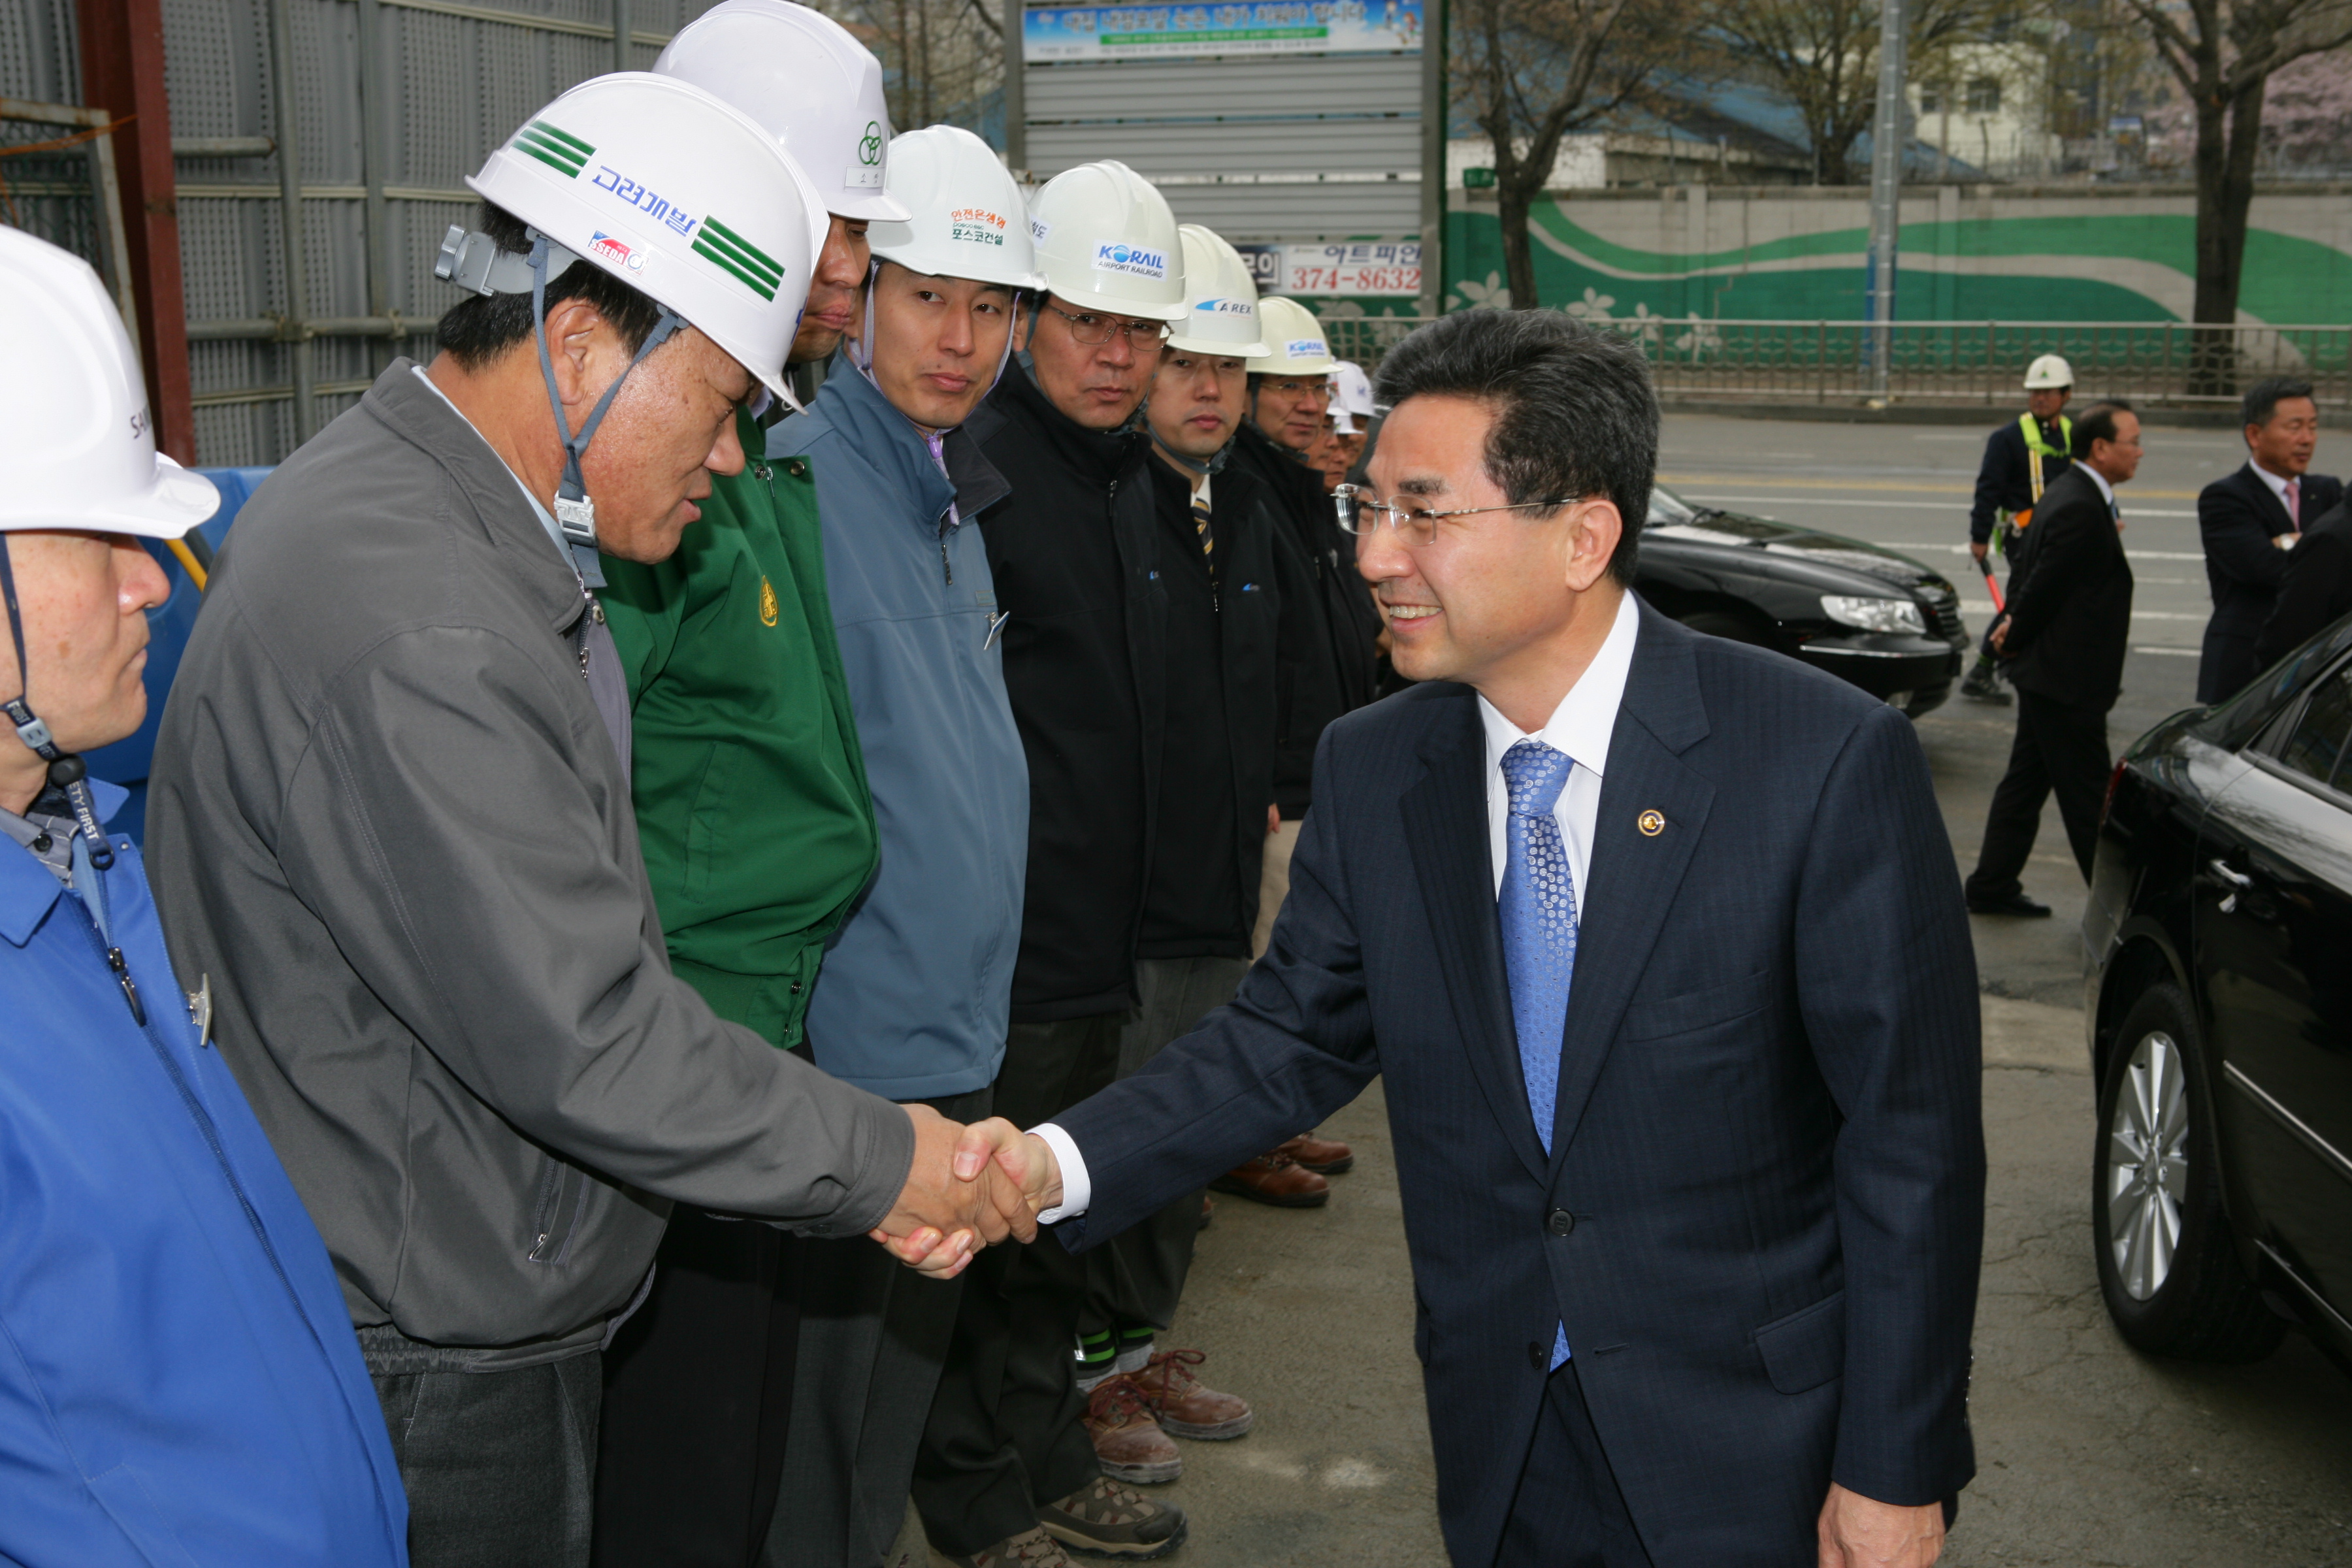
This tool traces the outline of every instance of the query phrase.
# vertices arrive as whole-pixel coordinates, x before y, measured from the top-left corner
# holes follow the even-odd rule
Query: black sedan
[[[1661,488],[1654,490],[1637,559],[1636,589],[1654,607],[1695,629],[1777,649],[1847,680],[1916,718],[1944,703],[1958,678],[1969,642],[1952,584],[1929,567],[1880,546],[1780,522],[1693,505]]]
[[[2276,1346],[2287,1312],[2352,1367],[2352,619],[2331,628],[2227,704],[2171,717],[2127,751],[2112,779],[2084,927],[2094,966],[2085,1011],[2099,1089],[2093,1228],[2107,1310],[2127,1342],[2148,1352],[2219,1361],[2252,1361]]]

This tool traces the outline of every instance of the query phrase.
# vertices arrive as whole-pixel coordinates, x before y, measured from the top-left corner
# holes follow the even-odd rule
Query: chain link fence
[[[2079,398],[2118,395],[2150,407],[2227,409],[2245,385],[2265,375],[2292,374],[2310,379],[2322,408],[2352,409],[2352,325],[2240,325],[2222,327],[2179,322],[1937,321],[1893,324],[1885,394],[1890,400],[1931,405],[2007,406],[2016,401],[2024,365],[2041,353],[2062,353],[2074,367]],[[1873,325],[1863,321],[1681,319],[1640,315],[1628,319],[1594,319],[1591,324],[1625,334],[1642,344],[1661,395],[1681,397],[1844,405],[1874,399]],[[1373,371],[1388,351],[1429,317],[1340,317],[1322,322],[1334,354]]]

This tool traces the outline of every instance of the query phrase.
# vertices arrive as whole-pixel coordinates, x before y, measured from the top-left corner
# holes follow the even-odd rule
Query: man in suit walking
[[[2333,477],[2307,473],[2315,450],[2318,417],[2311,383],[2296,377],[2273,377],[2255,383],[2242,399],[2242,425],[2250,457],[2242,468],[2208,485],[2200,494],[2197,511],[2214,611],[2203,637],[2197,690],[2199,703],[2221,702],[2240,691],[2264,668],[2255,650],[2264,623],[2275,607],[2290,558],[2307,521],[2315,520],[2343,500],[2343,485]]]
[[[2130,625],[2133,577],[2123,549],[2115,487],[2131,479],[2142,455],[2139,422],[2128,405],[2117,398],[2092,407],[2073,425],[2074,467],[2046,490],[2034,524],[2035,547],[1990,641],[2011,663],[2010,679],[2020,693],[2017,732],[2008,767],[1992,797],[1978,866],[1965,883],[1969,912],[2047,917],[2051,909],[2023,894],[2020,877],[2034,843],[2043,803],[2055,792],[2069,841],[2086,881],[2091,874],[2109,761],[2105,718],[2118,695]]]
[[[1474,311],[1443,319],[1392,350],[1381,373],[1390,415],[1363,491],[1348,492],[1361,554],[1412,689],[1334,722],[1322,742],[1285,910],[1235,1001],[1134,1074],[1000,1155],[1070,1246],[1092,1247],[1291,1127],[1313,1124],[1384,1073],[1410,1247],[1443,1527],[1455,1564],[1528,1567],[1931,1563],[1973,1461],[1965,1398],[1982,1216],[1978,1013],[1970,944],[1922,752],[1899,713],[1789,659],[1678,627],[1628,593],[1654,463],[1659,416],[1638,349],[1558,314]]]

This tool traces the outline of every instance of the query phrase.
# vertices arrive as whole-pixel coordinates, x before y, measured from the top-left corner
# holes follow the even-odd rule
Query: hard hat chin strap
[[[546,293],[551,241],[533,228],[530,261],[535,341],[551,408],[566,458],[554,507],[558,526],[584,584],[601,588],[605,584],[596,554],[597,540],[593,501],[585,492],[582,464],[586,448],[629,374],[687,321],[667,307],[629,364],[606,389],[575,437],[571,429],[554,375],[546,327]]]
[[[4,599],[23,691],[0,703],[0,712],[5,713],[20,740],[47,763],[47,782],[64,791],[88,847],[91,866],[101,871],[110,868],[115,858],[96,815],[83,759],[57,746],[47,727],[28,707],[29,672],[20,610],[6,533],[0,531],[0,599]]]

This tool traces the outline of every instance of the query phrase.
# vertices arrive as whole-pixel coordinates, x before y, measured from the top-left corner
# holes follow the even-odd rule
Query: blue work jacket
[[[72,1567],[396,1568],[406,1563],[407,1508],[385,1425],[323,1244],[219,1053],[199,1039],[187,994],[175,983],[137,849],[119,837],[104,882],[109,926],[145,1008],[145,1026],[135,1022],[87,902],[18,844],[0,837],[0,1563]],[[122,803],[121,790],[95,784],[102,816]]]
[[[839,354],[809,413],[775,426],[767,444],[771,458],[808,458],[814,475],[828,595],[879,834],[879,870],[827,951],[806,1019],[814,1061],[831,1075],[897,1101],[959,1095],[993,1083],[1003,1053],[1021,922],[1029,831],[1028,765],[1004,684],[1002,625],[977,515],[1009,493],[1006,482],[960,429],[944,437],[945,473],[919,432]]]

